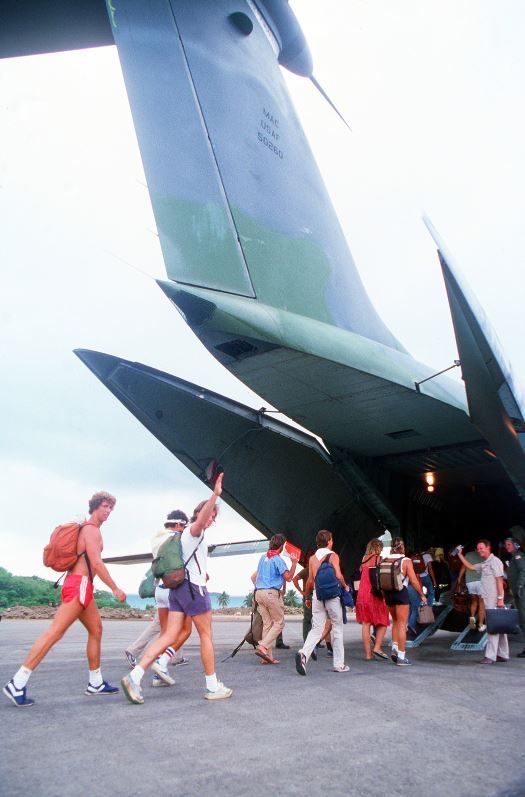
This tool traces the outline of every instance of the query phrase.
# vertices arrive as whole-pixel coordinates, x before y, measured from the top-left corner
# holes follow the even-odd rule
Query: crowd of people
[[[262,555],[252,578],[254,589],[254,608],[262,617],[262,635],[255,645],[255,654],[263,665],[279,664],[273,653],[274,647],[288,648],[281,639],[285,623],[284,592],[291,581],[303,598],[303,645],[295,654],[296,673],[305,677],[309,660],[314,658],[325,640],[336,673],[348,673],[343,640],[346,606],[354,604],[350,594],[355,593],[356,622],[360,624],[365,660],[390,661],[401,667],[411,666],[406,654],[407,635],[417,635],[421,609],[443,599],[445,593],[468,594],[469,628],[484,633],[487,629],[485,611],[504,607],[507,588],[518,611],[521,630],[525,633],[525,557],[518,539],[510,535],[501,550],[505,561],[492,553],[490,541],[481,538],[465,555],[461,545],[445,556],[442,548],[409,555],[401,538],[393,538],[387,557],[377,537],[368,542],[357,574],[358,590],[345,578],[330,530],[320,530],[316,536],[316,550],[305,557],[301,571],[295,573],[301,552],[292,548],[289,565],[283,555],[287,539],[282,533],[271,536],[268,552]],[[154,563],[167,540],[179,539],[183,566],[182,580],[173,587],[166,575],[155,580],[156,614],[151,624],[124,652],[131,669],[121,680],[122,691],[132,704],[144,704],[142,682],[147,669],[152,669],[152,686],[173,686],[175,681],[167,666],[186,664],[182,649],[194,626],[199,636],[206,700],[221,700],[231,697],[233,691],[218,679],[215,668],[210,595],[207,589],[207,547],[204,534],[216,520],[223,479],[222,472],[216,478],[211,496],[197,505],[190,518],[181,510],[171,511],[151,543]],[[62,586],[62,601],[49,628],[34,644],[24,662],[3,689],[4,695],[17,707],[33,706],[34,702],[27,694],[27,684],[36,667],[77,618],[88,631],[87,654],[89,672],[86,696],[117,694],[120,690],[103,679],[100,664],[102,624],[93,593],[93,579],[97,575],[121,603],[127,595],[115,584],[102,559],[103,545],[101,527],[115,507],[116,499],[107,492],[96,493],[89,501],[89,518],[75,529],[57,527],[74,541],[73,557]],[[483,665],[509,660],[508,638],[505,633],[488,633]],[[391,626],[391,651],[388,655],[383,648],[387,627]],[[525,659],[525,650],[517,655]]]
[[[465,588],[469,598],[469,628],[484,634],[487,629],[485,622],[485,609],[504,608],[506,584],[519,613],[521,631],[525,632],[525,560],[519,541],[513,537],[505,539],[506,569],[501,559],[492,553],[490,542],[486,539],[479,540],[472,550],[463,555],[461,545],[450,551],[447,562],[442,547],[408,556],[403,539],[393,538],[387,557],[383,558],[383,543],[375,537],[368,543],[359,568],[356,593],[356,620],[361,626],[365,661],[390,660],[398,667],[412,666],[406,655],[407,632],[412,638],[418,637],[421,607],[431,607],[441,598],[455,601]],[[333,670],[343,674],[351,669],[344,662],[343,633],[345,594],[352,590],[342,572],[338,555],[333,550],[333,537],[329,531],[320,530],[316,538],[317,551],[306,558],[303,569],[295,576],[296,561],[292,560],[291,569],[281,555],[286,541],[282,534],[272,536],[269,552],[261,557],[257,571],[253,576],[256,606],[263,619],[263,636],[254,653],[265,663],[279,664],[272,654],[272,643],[284,628],[284,609],[283,598],[286,582],[292,581],[303,598],[303,646],[296,652],[295,661],[297,673],[305,677],[309,658],[316,658],[317,648],[326,640],[333,658]],[[507,634],[489,632],[482,665],[508,661],[509,651]],[[378,573],[382,560],[398,570],[398,583],[386,587],[378,583]],[[321,594],[317,579],[324,566],[331,567],[333,584],[331,593]],[[389,656],[383,649],[386,631],[391,624],[391,651]],[[429,624],[433,623],[434,615],[431,610]],[[525,650],[517,655],[525,659]]]

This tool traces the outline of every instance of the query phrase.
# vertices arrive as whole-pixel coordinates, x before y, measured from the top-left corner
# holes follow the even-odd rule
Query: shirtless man
[[[87,654],[89,669],[89,682],[85,691],[85,695],[114,694],[120,690],[103,680],[100,668],[100,657],[102,630],[102,624],[98,608],[93,598],[93,579],[96,574],[111,590],[119,602],[125,601],[126,594],[116,586],[101,558],[103,544],[100,527],[107,520],[115,505],[116,499],[107,492],[97,492],[89,502],[90,519],[80,529],[77,548],[78,556],[77,561],[67,574],[62,587],[62,603],[57,610],[51,626],[34,644],[23,664],[14,676],[3,688],[4,694],[18,707],[32,706],[35,701],[26,696],[26,686],[32,672],[40,663],[48,652],[78,618],[88,631]]]

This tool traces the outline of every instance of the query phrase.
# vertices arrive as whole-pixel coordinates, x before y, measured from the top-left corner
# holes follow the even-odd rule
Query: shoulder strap
[[[199,540],[198,544],[195,547],[192,553],[184,563],[185,570],[190,560],[194,557],[200,574],[202,573],[200,565],[196,555],[197,550],[203,541],[204,539],[204,533],[202,533]]]
[[[80,554],[79,559],[81,557],[80,556],[84,556],[88,570],[90,582],[93,584],[93,576],[92,572],[89,558],[86,551],[84,551]]]
[[[332,552],[331,552],[325,556],[322,561],[321,564],[326,563],[328,560],[329,562],[330,557],[332,554]]]

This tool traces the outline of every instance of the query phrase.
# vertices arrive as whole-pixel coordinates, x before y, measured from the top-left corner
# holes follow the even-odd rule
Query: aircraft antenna
[[[309,77],[313,84],[337,114],[350,131],[352,132],[352,129],[328,95],[313,75]]]
[[[102,248],[101,251],[110,256],[118,260],[125,265],[134,270],[138,273],[145,277],[154,281],[157,281],[157,278],[152,275],[114,252],[110,250]]]

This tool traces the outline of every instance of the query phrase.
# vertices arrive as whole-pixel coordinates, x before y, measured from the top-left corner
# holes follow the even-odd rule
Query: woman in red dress
[[[370,579],[370,569],[375,567],[379,560],[384,544],[378,539],[374,538],[368,544],[360,567],[361,575],[356,606],[356,618],[358,623],[362,625],[362,637],[366,660],[373,660],[373,658],[388,660],[388,656],[381,649],[385,634],[390,621],[387,607],[382,596],[378,597],[372,593],[372,587]],[[374,646],[372,649],[371,626],[376,626],[376,634]]]

